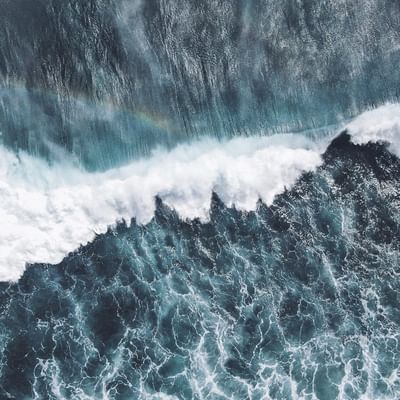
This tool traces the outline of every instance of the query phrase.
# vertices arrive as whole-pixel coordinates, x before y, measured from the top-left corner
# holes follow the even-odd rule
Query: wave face
[[[304,0],[294,2],[290,0],[184,0],[56,0],[44,1],[16,0],[6,2],[0,20],[0,127],[3,143],[11,149],[22,149],[50,160],[58,160],[63,153],[72,154],[79,163],[92,170],[109,168],[150,153],[159,144],[167,147],[205,135],[222,138],[258,133],[291,132],[335,124],[355,116],[369,107],[398,99],[400,78],[399,2],[391,0]]]
[[[252,212],[226,206],[214,193],[208,222],[185,220],[158,198],[154,218],[146,225],[120,224],[65,258],[58,266],[36,265],[29,267],[17,283],[2,283],[0,303],[1,360],[0,391],[2,398],[91,399],[331,399],[394,399],[400,395],[399,306],[400,160],[381,143],[353,144],[345,132],[334,140],[323,155],[323,162],[316,170],[304,174],[291,189],[277,196],[270,207],[260,202]]]

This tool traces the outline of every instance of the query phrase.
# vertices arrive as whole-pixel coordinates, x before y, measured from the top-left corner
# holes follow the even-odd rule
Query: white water
[[[17,156],[0,146],[0,281],[17,280],[23,272],[27,263],[58,263],[70,252],[92,240],[96,234],[105,232],[108,227],[123,219],[129,222],[134,216],[140,224],[149,222],[154,215],[156,194],[171,207],[175,208],[182,218],[196,218],[207,220],[212,190],[216,192],[227,205],[246,210],[253,210],[260,198],[267,204],[271,204],[275,196],[294,184],[303,171],[313,171],[322,161],[320,156],[326,148],[327,142],[315,143],[300,135],[278,135],[270,137],[239,138],[221,143],[213,140],[205,140],[188,145],[180,146],[170,152],[157,151],[148,159],[135,162],[123,168],[111,170],[104,173],[87,173],[68,163],[50,166],[44,161],[22,153]],[[390,140],[393,144],[399,142],[400,105],[388,105],[376,110],[367,112],[347,126],[356,144],[368,141]]]
[[[368,142],[384,142],[389,143],[389,150],[398,157],[400,157],[400,104],[397,103],[393,104],[387,104],[378,108],[365,112],[348,124],[347,127],[349,133],[352,137],[352,142],[356,144],[364,144]]]

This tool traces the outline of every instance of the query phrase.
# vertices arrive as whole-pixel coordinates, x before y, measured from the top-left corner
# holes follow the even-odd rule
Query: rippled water
[[[148,225],[127,227],[123,224],[70,255],[58,266],[35,265],[29,268],[17,284],[2,284],[1,319],[2,349],[0,387],[3,398],[128,399],[288,399],[292,398],[395,399],[400,393],[399,245],[399,185],[400,161],[381,145],[354,146],[344,133],[331,144],[324,156],[324,163],[316,172],[303,175],[294,188],[277,197],[270,208],[260,203],[253,213],[225,207],[217,196],[213,196],[210,223],[182,221],[177,214],[159,201],[155,217]]]
[[[393,0],[237,0],[48,0],[5,0],[0,16],[0,127],[3,142],[10,148],[24,150],[54,161],[72,154],[79,163],[92,170],[107,169],[147,154],[158,145],[169,147],[204,136],[220,138],[299,131],[324,127],[354,117],[369,107],[399,99],[400,25],[400,4]]]
[[[0,0],[0,400],[225,400],[334,400],[392,400],[400,398],[400,68],[400,2],[391,0]]]

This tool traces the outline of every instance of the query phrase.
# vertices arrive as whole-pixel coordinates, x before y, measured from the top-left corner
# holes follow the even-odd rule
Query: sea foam
[[[16,280],[22,274],[27,263],[59,263],[65,255],[92,240],[96,234],[105,232],[110,226],[123,219],[128,222],[134,217],[141,224],[149,223],[155,212],[155,196],[159,196],[167,205],[175,209],[182,218],[207,220],[212,190],[228,205],[247,210],[255,209],[258,198],[271,205],[275,195],[290,187],[303,172],[313,170],[321,163],[320,150],[314,143],[299,135],[280,135],[271,137],[239,138],[224,142],[208,140],[180,146],[169,152],[157,151],[148,159],[136,161],[124,167],[101,173],[89,173],[67,163],[52,165],[24,153],[14,154],[4,148],[0,149],[0,280]]]
[[[293,185],[303,172],[315,170],[322,162],[321,154],[325,151],[328,141],[316,142],[297,134],[265,137],[236,138],[228,141],[204,140],[186,145],[182,145],[169,152],[159,150],[154,152],[150,158],[136,161],[124,167],[100,173],[89,173],[68,162],[50,165],[46,162],[22,152],[16,154],[0,146],[0,281],[18,280],[28,263],[58,263],[70,252],[94,239],[96,234],[104,233],[111,226],[122,220],[129,223],[133,217],[140,225],[149,222],[154,215],[156,195],[165,203],[176,210],[182,218],[208,220],[211,195],[214,190],[227,205],[244,210],[254,210],[259,199],[270,205],[276,195]],[[390,104],[362,114],[346,126],[354,143],[361,144],[370,141],[389,141],[394,154],[400,155],[400,105]]]
[[[400,104],[396,103],[389,103],[378,108],[367,111],[363,113],[348,124],[346,128],[351,136],[353,144],[364,144],[368,142],[385,142],[389,144],[389,150],[398,157],[400,157]]]

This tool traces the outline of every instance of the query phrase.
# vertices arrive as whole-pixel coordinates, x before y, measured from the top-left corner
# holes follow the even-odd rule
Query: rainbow
[[[25,92],[29,91],[40,95],[46,97],[56,98],[58,102],[61,98],[70,100],[77,104],[81,103],[90,109],[102,110],[116,114],[124,114],[129,116],[130,118],[141,121],[142,124],[147,125],[159,130],[165,131],[166,134],[175,133],[178,131],[171,120],[155,112],[138,108],[130,107],[124,104],[120,104],[116,102],[114,97],[104,97],[100,100],[95,101],[82,92],[75,92],[66,90],[63,88],[57,88],[57,90],[51,88],[37,87],[27,87],[25,81],[14,79],[6,82],[0,85],[0,97],[2,92],[13,90],[16,92]]]

